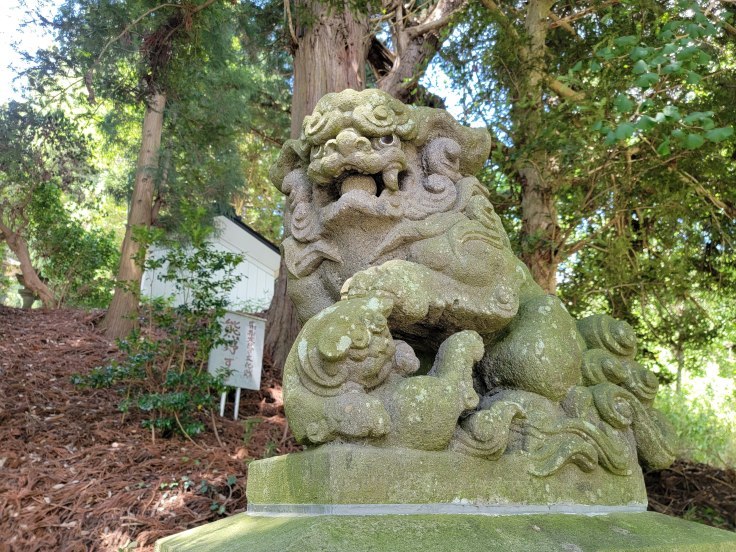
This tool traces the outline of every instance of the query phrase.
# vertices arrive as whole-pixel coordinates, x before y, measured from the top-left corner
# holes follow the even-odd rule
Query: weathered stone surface
[[[473,175],[486,161],[491,142],[485,129],[467,129],[442,110],[405,106],[379,90],[349,91],[325,95],[304,123],[301,139],[287,142],[271,174],[276,186],[288,196],[284,248],[290,292],[304,325],[284,368],[284,400],[287,417],[298,441],[310,445],[347,441],[373,447],[437,451],[478,458],[489,473],[499,473],[492,463],[505,457],[522,458],[527,475],[540,478],[555,477],[570,465],[585,473],[628,477],[637,457],[648,466],[661,467],[672,462],[669,427],[651,407],[657,388],[656,378],[635,361],[636,337],[628,324],[600,314],[576,322],[556,297],[545,295],[511,251],[509,240],[483,186]]]
[[[736,549],[736,534],[651,512],[635,514],[614,514],[593,516],[552,514],[508,516],[448,515],[320,516],[265,517],[241,514],[160,540],[156,546],[156,552],[288,552],[369,552],[384,551],[407,552],[456,552],[460,550],[481,550],[485,552],[625,552],[729,552]]]
[[[511,250],[509,240],[481,182],[473,176],[487,159],[491,141],[486,130],[464,128],[443,110],[406,106],[378,90],[346,91],[324,96],[304,123],[301,139],[287,142],[271,172],[275,185],[287,196],[283,250],[291,295],[304,325],[284,367],[284,407],[295,437],[310,448],[305,452],[251,463],[247,491],[250,510],[276,516],[240,515],[158,541],[157,551],[391,550],[402,551],[512,550],[517,551],[736,551],[736,535],[649,512],[639,462],[659,468],[673,462],[671,428],[651,406],[657,390],[657,378],[635,361],[636,337],[629,325],[602,314],[575,321],[556,297],[546,296]]]
[[[635,461],[630,465],[631,475],[619,476],[606,472],[585,473],[572,464],[561,469],[553,479],[534,476],[532,460],[524,454],[504,455],[494,462],[449,451],[431,452],[402,448],[383,448],[354,445],[328,444],[309,451],[252,462],[249,466],[247,493],[250,511],[287,511],[294,505],[427,505],[424,511],[445,512],[486,510],[492,512],[517,513],[525,511],[547,511],[551,505],[558,511],[576,512],[585,507],[626,505],[627,509],[644,511],[646,507],[646,492],[641,472]],[[391,510],[377,508],[384,513]]]

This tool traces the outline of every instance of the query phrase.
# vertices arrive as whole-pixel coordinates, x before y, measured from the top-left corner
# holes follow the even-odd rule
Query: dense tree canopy
[[[290,2],[201,0],[189,2],[65,0],[55,13],[28,13],[56,35],[53,47],[28,54],[28,119],[16,104],[4,106],[4,132],[27,132],[40,138],[51,119],[77,126],[69,138],[44,149],[38,139],[9,140],[18,151],[3,151],[3,240],[11,246],[15,236],[24,236],[29,262],[50,283],[63,280],[72,287],[51,292],[47,304],[76,293],[84,303],[85,286],[74,282],[106,280],[115,257],[109,250],[109,236],[96,245],[81,233],[100,226],[122,238],[125,207],[138,205],[142,186],[147,190],[140,218],[129,221],[123,261],[139,255],[131,228],[157,226],[176,232],[196,204],[213,213],[232,209],[269,238],[280,240],[283,200],[268,181],[268,169],[286,138],[299,132],[299,120],[323,93],[344,87],[377,86],[410,103],[459,103],[464,120],[487,126],[495,141],[483,178],[520,254],[541,286],[562,296],[575,314],[604,310],[636,324],[649,359],[669,361],[672,380],[687,369],[702,370],[704,358],[733,366],[734,293],[733,244],[736,234],[734,44],[733,7],[729,4],[647,0],[565,2],[548,0],[463,2],[459,1]],[[271,356],[280,364],[295,329],[281,291],[272,309]],[[82,195],[71,193],[70,184],[90,190],[110,217],[105,221],[79,218]],[[70,164],[53,164],[52,172],[30,159],[77,159],[83,149],[86,169],[72,179],[56,173],[70,170]],[[119,289],[130,291],[140,274],[117,277]],[[424,76],[428,66],[450,83],[438,87]],[[86,253],[59,246],[69,242],[85,243]],[[96,302],[105,302],[104,286],[94,285]],[[133,294],[119,316],[138,303]],[[11,194],[9,185],[27,194]],[[14,213],[25,212],[22,224]]]

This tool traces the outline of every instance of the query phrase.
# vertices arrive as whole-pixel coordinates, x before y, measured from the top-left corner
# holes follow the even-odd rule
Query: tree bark
[[[143,268],[138,260],[146,254],[141,245],[135,239],[136,228],[148,229],[151,225],[154,187],[157,175],[166,96],[161,92],[154,92],[146,106],[142,129],[142,140],[136,167],[135,181],[122,248],[116,286],[113,298],[102,325],[108,338],[112,339],[125,337],[136,327],[139,302],[140,287],[143,273]]]
[[[312,18],[308,25],[298,25],[295,33],[298,38],[298,43],[294,45],[293,66],[294,70],[293,93],[291,111],[291,138],[299,138],[302,122],[305,116],[310,114],[319,99],[324,95],[331,92],[338,92],[348,88],[359,90],[365,89],[365,64],[370,40],[368,22],[366,15],[352,13],[346,4],[342,9],[321,2],[307,0],[297,3],[301,10],[309,10]]]
[[[352,13],[346,4],[340,9],[318,1],[306,0],[297,3],[297,7],[310,13],[309,25],[297,24],[296,28],[291,28],[291,36],[298,40],[292,44],[294,75],[291,111],[291,138],[299,138],[304,117],[312,112],[318,100],[325,94],[350,88],[360,90],[365,89],[365,64],[370,40],[367,16]],[[267,313],[267,328],[264,346],[264,355],[277,370],[281,370],[299,330],[299,324],[294,306],[287,294],[286,283],[287,269],[282,259],[272,301]]]
[[[547,169],[548,155],[543,146],[537,144],[542,130],[543,96],[548,70],[546,56],[546,42],[549,13],[555,0],[531,0],[527,5],[525,25],[527,43],[520,48],[522,94],[512,112],[515,125],[514,142],[523,153],[516,167],[521,187],[521,202],[522,224],[521,232],[522,250],[522,260],[527,264],[534,279],[547,293],[556,293],[556,275],[559,262],[557,252],[560,235],[554,198],[554,186]]]
[[[4,238],[9,247],[13,252],[19,261],[25,287],[35,293],[42,302],[45,308],[55,308],[58,306],[56,298],[53,292],[41,279],[33,266],[30,254],[26,240],[19,233],[13,232],[5,224],[0,223],[0,236]]]

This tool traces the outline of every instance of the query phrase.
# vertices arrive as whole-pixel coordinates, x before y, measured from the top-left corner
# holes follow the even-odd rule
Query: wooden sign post
[[[246,314],[231,312],[226,312],[222,322],[224,335],[230,344],[213,349],[210,353],[208,365],[208,371],[215,376],[222,367],[232,371],[226,381],[226,385],[236,388],[236,392],[233,418],[237,420],[240,403],[240,397],[241,389],[259,390],[260,386],[265,329],[265,320]],[[220,404],[220,415],[224,416],[226,397],[226,393],[222,393]]]

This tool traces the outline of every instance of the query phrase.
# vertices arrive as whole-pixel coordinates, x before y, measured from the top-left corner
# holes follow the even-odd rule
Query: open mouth
[[[391,194],[400,191],[399,176],[399,169],[394,166],[389,166],[381,172],[371,175],[350,171],[343,173],[337,181],[333,191],[336,195],[335,200],[344,195],[350,192],[359,191],[379,198],[385,192]]]

